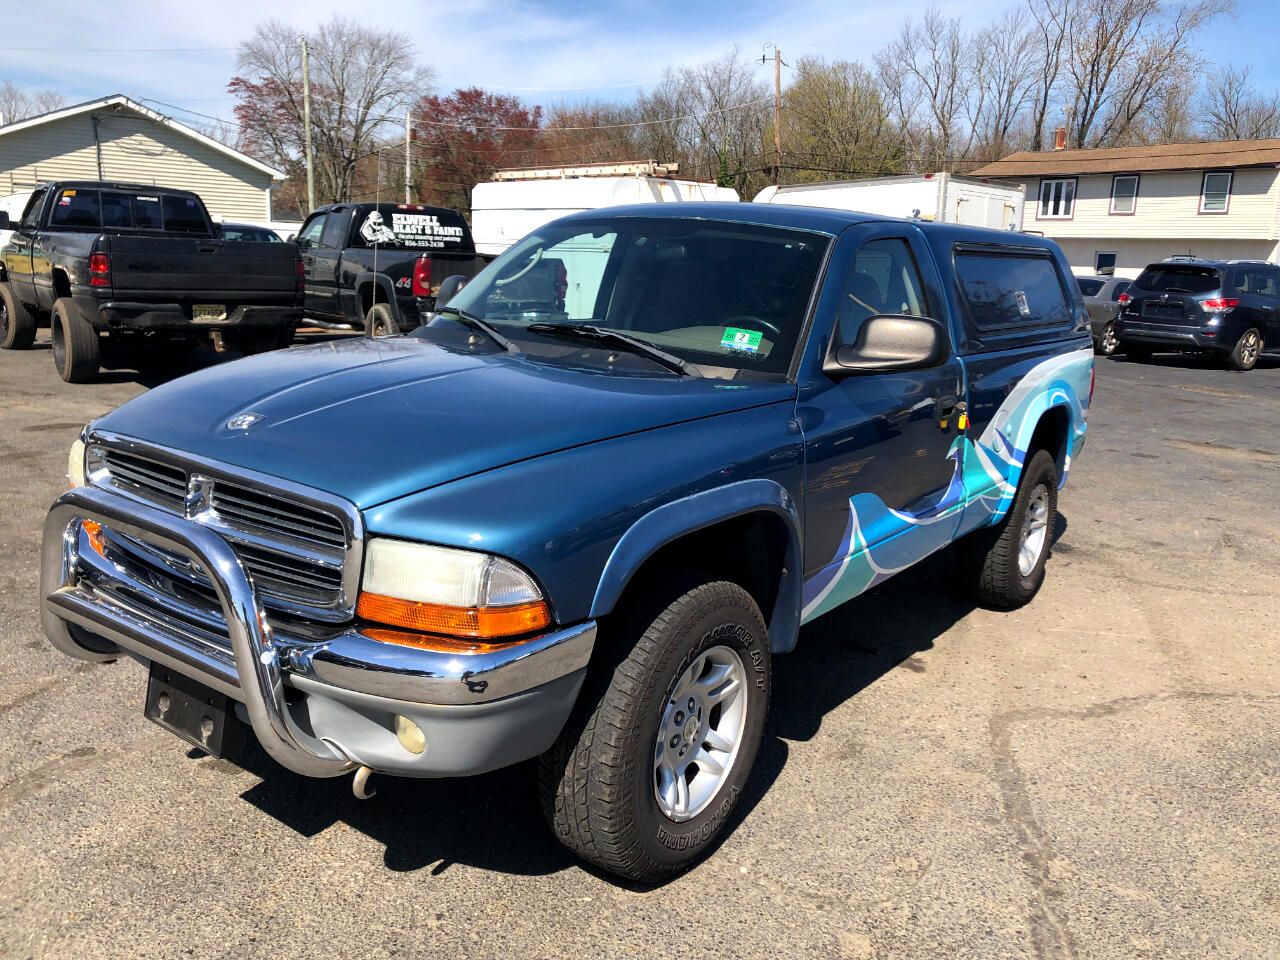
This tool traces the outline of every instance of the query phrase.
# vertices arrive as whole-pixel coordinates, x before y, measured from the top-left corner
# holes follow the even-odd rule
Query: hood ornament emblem
[[[250,412],[235,416],[228,420],[225,427],[230,430],[246,430],[264,419],[264,415]]]

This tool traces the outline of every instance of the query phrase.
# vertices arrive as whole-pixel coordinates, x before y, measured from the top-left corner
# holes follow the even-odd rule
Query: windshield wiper
[[[446,305],[437,309],[437,313],[449,313],[455,316],[466,325],[482,332],[496,344],[511,353],[518,353],[522,352],[515,344],[499,332],[490,324],[482,318],[456,307]]]
[[[616,330],[600,327],[592,324],[536,322],[525,328],[534,333],[566,336],[612,343],[648,357],[663,366],[681,375],[700,376],[696,369],[685,361],[647,342]]]

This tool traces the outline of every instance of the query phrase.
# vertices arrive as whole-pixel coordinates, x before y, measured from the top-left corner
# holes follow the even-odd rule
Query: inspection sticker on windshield
[[[724,329],[721,342],[721,346],[728,349],[754,353],[758,351],[762,338],[762,332],[731,327]]]

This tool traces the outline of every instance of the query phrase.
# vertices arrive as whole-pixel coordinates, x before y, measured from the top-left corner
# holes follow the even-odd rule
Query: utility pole
[[[781,54],[780,49],[775,43],[775,99],[774,120],[775,166],[774,185],[780,184],[782,160],[781,135],[781,114],[782,110],[781,103]]]
[[[313,159],[311,111],[311,96],[308,42],[306,36],[301,36],[301,48],[303,83],[303,115],[308,213],[316,207]]]
[[[405,199],[406,204],[412,203],[411,188],[411,119],[412,115],[411,108],[406,108],[404,161]]]

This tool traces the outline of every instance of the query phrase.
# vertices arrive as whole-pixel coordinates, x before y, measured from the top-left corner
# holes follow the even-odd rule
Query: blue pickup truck
[[[771,658],[795,647],[801,626],[957,540],[957,571],[981,603],[1006,610],[1027,603],[1042,585],[1060,489],[1084,441],[1094,375],[1088,316],[1059,247],[1039,237],[771,204],[688,204],[613,208],[561,218],[511,248],[411,335],[300,347],[211,368],[155,389],[88,425],[69,455],[70,489],[54,503],[45,523],[41,593],[44,629],[57,649],[83,660],[137,659],[150,670],[144,714],[209,753],[225,752],[247,728],[281,765],[308,777],[351,775],[357,795],[369,795],[371,774],[461,777],[538,757],[542,805],[557,838],[588,861],[633,881],[656,881],[680,871],[716,845],[755,762],[771,694]]]

